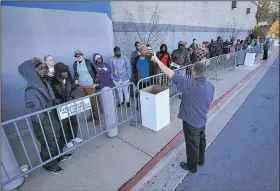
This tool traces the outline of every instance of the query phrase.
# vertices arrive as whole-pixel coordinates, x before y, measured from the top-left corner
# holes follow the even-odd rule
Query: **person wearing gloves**
[[[74,80],[77,85],[78,83],[86,96],[94,94],[96,91],[96,87],[98,87],[99,83],[99,73],[93,63],[88,59],[83,58],[83,53],[79,50],[74,51],[74,55],[77,60],[78,61],[75,61],[73,65],[74,71]],[[96,101],[95,96],[92,96],[90,100],[91,100],[91,105],[93,114],[93,118],[91,114],[87,119],[87,123],[93,120],[94,117],[94,121],[97,126],[98,125],[100,124],[98,113],[98,110]]]
[[[18,68],[20,74],[28,83],[28,84],[25,90],[25,101],[26,107],[30,113],[34,113],[47,108],[55,106],[57,103],[53,90],[50,85],[48,81],[48,71],[45,63],[41,62],[38,58],[33,58],[32,60],[28,60],[22,63]],[[40,156],[43,162],[48,160],[52,157],[58,156],[60,148],[60,152],[63,152],[64,142],[60,142],[61,130],[60,123],[58,119],[56,110],[54,109],[48,113],[46,112],[30,117],[34,133],[39,142],[41,146],[40,152]],[[59,174],[63,172],[63,170],[58,164],[59,162],[70,159],[71,154],[65,154],[58,158],[49,162],[42,167],[54,174]],[[60,141],[58,147],[56,141]]]
[[[54,66],[54,70],[55,72],[53,77],[51,80],[51,85],[55,95],[56,99],[58,99],[60,104],[62,103],[66,103],[67,102],[75,99],[74,95],[73,97],[73,92],[76,91],[76,85],[73,80],[70,73],[69,68],[68,66],[61,62],[59,62]],[[82,139],[77,137],[78,127],[77,116],[75,115],[70,117],[70,123],[68,118],[64,119],[61,121],[63,125],[63,131],[65,131],[61,133],[60,140],[58,141],[66,142],[66,147],[69,149],[75,146],[74,145],[74,144],[78,144],[82,142]]]
[[[151,59],[157,63],[164,73],[174,82],[178,89],[182,94],[182,99],[179,111],[178,117],[183,120],[183,128],[185,139],[187,151],[187,162],[181,162],[180,165],[184,170],[187,170],[192,173],[197,173],[197,165],[203,166],[205,162],[205,156],[206,142],[205,127],[207,119],[207,114],[214,95],[214,87],[212,83],[207,79],[206,74],[206,65],[202,62],[198,62],[194,63],[192,70],[192,78],[188,78],[188,77],[177,74],[173,71],[167,67],[155,56]]]
[[[116,46],[114,49],[114,56],[111,58],[110,63],[112,70],[111,69],[113,81],[117,89],[120,102],[118,105],[118,107],[119,107],[124,104],[124,102],[123,95],[124,95],[127,108],[128,107],[130,107],[129,88],[128,84],[131,78],[131,65],[127,57],[126,56],[121,54],[121,50],[120,48]]]

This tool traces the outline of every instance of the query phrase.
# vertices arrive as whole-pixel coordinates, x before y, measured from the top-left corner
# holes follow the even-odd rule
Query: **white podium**
[[[142,125],[156,132],[157,132],[170,123],[170,106],[169,91],[168,87],[166,87],[155,85],[153,85],[148,87],[141,90],[140,91],[141,116],[142,121]]]
[[[244,60],[244,65],[249,66],[253,66],[254,64],[255,57],[256,53],[246,53],[245,62]]]

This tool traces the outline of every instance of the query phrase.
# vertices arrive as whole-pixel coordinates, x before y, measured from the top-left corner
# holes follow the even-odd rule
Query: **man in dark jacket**
[[[179,41],[178,45],[178,49],[174,50],[171,55],[171,58],[173,62],[181,66],[186,66],[190,64],[190,57],[189,53],[185,48],[185,43],[183,41]]]
[[[209,43],[209,48],[210,58],[218,56],[217,55],[217,51],[216,42],[215,44],[214,39],[212,39],[210,45]]]
[[[60,104],[61,103],[65,103],[74,99],[73,93],[76,89],[76,86],[73,79],[72,78],[68,66],[60,62],[54,66],[55,73],[51,81],[52,88],[54,92],[56,99],[58,99]],[[62,120],[63,128],[63,132],[62,132],[60,137],[60,141],[65,142],[66,142],[66,147],[69,149],[73,147],[74,146],[73,142],[77,144],[82,142],[82,138],[77,138],[78,127],[77,116],[71,116],[70,119],[70,123],[68,118]]]
[[[230,47],[231,45],[229,41],[227,40],[226,40],[223,45],[223,52],[221,53],[226,54],[230,53]]]
[[[217,49],[216,55],[219,56],[222,54],[223,50],[223,41],[220,36],[219,38],[218,36],[216,43],[216,51]]]
[[[75,61],[73,65],[74,71],[74,77],[75,83],[80,85],[86,96],[94,94],[96,92],[96,88],[99,84],[99,74],[96,68],[93,63],[88,59],[84,59],[83,54],[80,50],[78,50],[74,52],[74,56],[76,57],[77,61]],[[91,96],[91,105],[95,124],[98,125],[99,123],[98,110],[96,102],[95,96]],[[91,114],[87,120],[87,122],[89,122],[93,120],[92,116]]]
[[[193,43],[190,45],[190,49],[191,48],[194,50],[198,48],[197,40],[195,39],[193,39]]]
[[[140,51],[140,55],[135,58],[132,63],[134,82],[136,84],[137,84],[139,80],[147,77],[152,76],[157,74],[157,68],[156,64],[152,63],[154,61],[151,61],[151,56],[147,55],[147,48],[145,45],[141,45],[139,49]],[[144,83],[142,87],[144,88],[153,83],[149,82],[148,83]]]
[[[28,60],[21,64],[18,68],[18,70],[22,77],[27,80],[28,84],[25,90],[25,99],[26,107],[29,111],[29,113],[33,113],[54,106],[56,103],[55,95],[50,85],[47,80],[47,68],[45,63],[42,63],[38,58],[33,58],[32,60]],[[35,135],[39,142],[40,142],[41,148],[40,156],[43,162],[48,160],[52,157],[58,156],[60,148],[60,152],[63,152],[64,143],[59,141],[60,140],[61,130],[60,123],[57,117],[56,109],[49,111],[50,117],[47,112],[42,113],[35,115],[31,117],[32,124]],[[63,172],[62,168],[58,166],[59,162],[70,158],[72,154],[68,154],[60,157],[44,165],[43,168],[55,174],[59,174]]]
[[[268,50],[270,49],[270,45],[268,37],[267,39],[266,37],[265,42],[263,46],[264,53],[263,54],[263,59],[261,60],[267,60],[268,56]]]

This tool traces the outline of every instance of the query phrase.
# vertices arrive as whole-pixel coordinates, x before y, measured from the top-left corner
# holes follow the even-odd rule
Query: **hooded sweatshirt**
[[[18,67],[18,70],[22,77],[26,79],[28,83],[25,93],[25,99],[26,107],[29,111],[31,113],[39,111],[55,105],[55,97],[52,89],[49,83],[43,83],[34,66],[31,60],[27,60]],[[45,140],[41,130],[43,127],[45,134],[50,150],[52,154],[57,153],[57,149],[54,136],[58,140],[60,136],[60,130],[61,130],[56,111],[54,108],[49,114],[50,114],[50,118],[47,113],[46,112],[39,114],[40,121],[42,125],[41,127],[37,116],[32,116],[31,118],[35,135],[41,144],[45,144]],[[43,158],[49,154],[45,151],[41,151],[41,157]],[[40,92],[36,90],[27,88],[37,88]],[[51,118],[51,123],[49,119],[50,119]]]
[[[41,93],[35,90],[31,89],[26,91],[25,94],[25,98],[26,106],[29,110],[29,114],[46,108],[54,105],[55,96],[53,91],[49,83],[45,82],[46,83],[43,83],[32,62],[32,60],[27,60],[18,67],[18,70],[22,77],[25,78],[28,83],[27,88],[31,87],[35,87],[41,91]]]
[[[101,90],[104,87],[113,87],[112,75],[111,68],[108,63],[103,62],[103,58],[99,53],[95,53],[93,56],[93,62],[96,68],[99,75],[100,85],[99,83]],[[98,56],[100,56],[102,61],[100,62],[102,63],[98,63],[96,60]]]

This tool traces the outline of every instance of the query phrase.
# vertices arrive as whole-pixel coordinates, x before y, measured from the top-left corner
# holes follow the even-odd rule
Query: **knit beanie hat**
[[[54,69],[56,74],[59,74],[65,72],[69,72],[69,67],[63,63],[62,62],[58,62],[58,63],[54,65]]]

